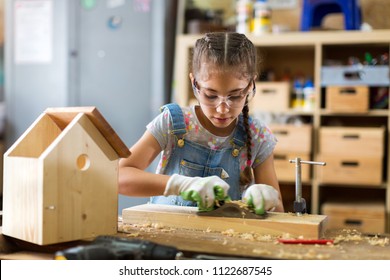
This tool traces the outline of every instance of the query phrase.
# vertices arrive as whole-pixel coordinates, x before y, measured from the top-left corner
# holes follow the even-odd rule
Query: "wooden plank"
[[[303,237],[307,239],[317,239],[324,236],[325,228],[327,217],[323,215],[311,215],[307,214],[300,216],[290,213],[269,213],[265,219],[249,219],[237,218],[219,217],[197,216],[197,207],[190,207],[152,204],[145,204],[124,209],[122,212],[123,224],[140,224],[151,223],[156,224],[160,227],[166,227],[182,229],[188,229],[208,231],[225,231],[231,229],[239,233],[251,233],[251,232],[276,236],[280,236],[284,234],[288,234],[292,237]]]
[[[110,144],[121,158],[126,158],[130,156],[130,152],[128,148],[116,133],[110,125],[96,107],[60,107],[56,108],[48,108],[44,111],[53,119],[62,130],[67,126],[78,113],[85,113],[104,137]]]
[[[58,126],[50,117],[45,114],[41,114],[25,132],[17,140],[6,152],[4,156],[6,157],[11,156],[16,157],[21,156],[25,157],[38,158],[42,153],[58,136],[61,132],[61,130]]]
[[[34,252],[24,251],[20,251],[22,252],[17,252],[9,254],[4,254],[0,253],[0,259],[3,260],[53,260],[54,258],[54,254],[46,253]]]

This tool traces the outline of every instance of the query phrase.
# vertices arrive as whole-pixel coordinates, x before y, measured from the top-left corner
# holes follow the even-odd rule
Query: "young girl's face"
[[[236,121],[244,106],[245,105],[246,93],[252,90],[253,85],[253,81],[244,78],[231,71],[214,71],[206,75],[199,75],[197,79],[196,79],[191,72],[190,77],[195,93],[200,105],[201,110],[196,110],[200,121],[205,128],[212,133],[219,136],[227,136],[232,132],[236,125]]]

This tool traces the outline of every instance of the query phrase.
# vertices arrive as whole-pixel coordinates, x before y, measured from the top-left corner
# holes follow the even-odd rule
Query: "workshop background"
[[[238,16],[239,5],[247,5],[251,1],[129,0],[12,0],[6,1],[0,0],[0,40],[1,48],[0,71],[0,129],[2,154],[16,141],[47,107],[96,106],[127,146],[131,146],[143,134],[146,125],[158,112],[161,105],[173,101],[185,106],[194,102],[188,80],[188,65],[191,47],[200,34],[208,31],[244,29],[257,47],[262,59],[262,74],[257,82],[257,94],[251,108],[252,114],[262,118],[270,125],[279,139],[275,162],[287,210],[294,200],[295,168],[287,159],[298,157],[307,160],[326,161],[326,167],[302,166],[303,197],[307,200],[309,213],[329,214],[332,227],[355,228],[369,232],[388,232],[390,211],[389,108],[389,65],[388,56],[390,45],[390,2],[385,0],[360,0],[361,26],[368,36],[353,35],[354,31],[345,29],[344,20],[346,15],[339,13],[326,15],[320,25],[307,32],[301,30],[303,0],[268,0],[268,7],[257,6],[267,16],[256,22],[256,4],[251,14],[255,19],[248,24],[248,14]],[[147,198],[130,198],[120,196],[118,210],[146,202]],[[346,75],[352,71],[352,75],[366,71],[361,80],[352,80]],[[352,145],[347,141],[354,138]]]

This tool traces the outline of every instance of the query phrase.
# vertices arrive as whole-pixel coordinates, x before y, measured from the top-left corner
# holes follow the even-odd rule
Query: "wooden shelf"
[[[366,113],[347,113],[335,112],[331,112],[325,109],[321,109],[319,112],[320,115],[325,116],[346,116],[365,117],[388,117],[389,115],[389,111],[384,109],[378,110],[370,110]]]
[[[290,109],[274,112],[270,106],[269,111],[275,114],[280,114],[301,117],[313,125],[313,137],[312,154],[313,160],[319,160],[319,129],[323,126],[331,126],[334,122],[339,122],[356,127],[377,126],[385,127],[385,152],[383,162],[384,175],[382,185],[370,188],[379,192],[385,191],[385,198],[380,198],[385,200],[386,207],[386,231],[390,232],[390,148],[390,108],[380,109],[371,109],[363,113],[354,113],[332,112],[325,108],[324,103],[325,90],[321,82],[321,69],[326,59],[338,59],[352,55],[362,54],[360,58],[364,58],[364,50],[368,51],[389,52],[390,48],[390,30],[375,30],[370,32],[354,31],[329,31],[307,32],[294,32],[282,34],[270,34],[259,36],[247,35],[258,49],[260,55],[267,54],[262,59],[264,64],[262,68],[272,67],[277,74],[287,67],[293,70],[303,70],[304,75],[310,75],[313,79],[315,87],[316,104],[314,110],[310,111]],[[195,43],[202,35],[178,35],[176,39],[176,50],[173,100],[182,106],[187,106],[191,95],[188,73],[188,63],[191,58],[191,50]],[[325,186],[336,186],[332,184],[321,184],[318,179],[318,167],[311,168],[311,213],[316,214],[320,212],[322,202],[320,187]],[[347,184],[338,184],[350,188],[355,188],[358,192],[367,187]]]

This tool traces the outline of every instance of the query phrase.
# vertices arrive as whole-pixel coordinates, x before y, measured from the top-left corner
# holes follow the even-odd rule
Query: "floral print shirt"
[[[187,132],[185,135],[185,139],[199,144],[212,149],[228,148],[231,144],[231,140],[234,134],[234,130],[228,137],[222,137],[214,135],[204,128],[199,121],[195,112],[195,104],[194,106],[182,108]],[[160,145],[162,150],[161,158],[157,167],[156,173],[163,174],[168,161],[177,140],[174,135],[170,134],[172,126],[169,110],[165,110],[147,125],[147,129],[156,139]],[[252,121],[250,125],[250,132],[252,135],[252,168],[254,168],[267,159],[272,153],[276,144],[277,140],[268,127],[259,120],[252,118]],[[240,150],[240,167],[241,171],[246,167],[247,163],[246,147]]]

